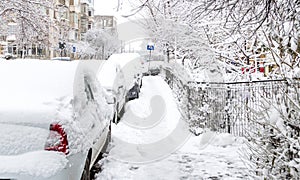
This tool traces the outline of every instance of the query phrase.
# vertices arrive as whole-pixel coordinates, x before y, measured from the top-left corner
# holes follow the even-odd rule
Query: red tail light
[[[60,124],[51,124],[50,127],[50,133],[47,141],[45,146],[45,150],[52,151],[57,151],[65,153],[63,154],[68,154],[69,150],[68,148],[68,144],[67,135],[63,128]]]

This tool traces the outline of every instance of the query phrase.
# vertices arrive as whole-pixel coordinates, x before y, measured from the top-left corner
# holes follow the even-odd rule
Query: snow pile
[[[178,119],[180,114],[177,108],[176,103],[171,90],[165,82],[159,77],[144,77],[140,98],[129,102],[126,107],[126,113],[118,125],[112,126],[113,138],[113,142],[109,153],[100,163],[104,169],[97,176],[98,180],[113,179],[130,179],[134,180],[143,179],[147,180],[158,179],[241,179],[246,177],[246,169],[243,163],[240,159],[238,151],[240,147],[244,146],[243,138],[237,138],[229,134],[216,133],[208,130],[198,136],[193,135],[178,145],[176,149],[168,154],[165,154],[164,158],[160,158],[150,162],[142,163],[134,163],[134,161],[125,161],[131,158],[146,156],[152,156],[147,152],[143,151],[142,144],[153,143],[161,138],[169,135],[178,123]],[[132,115],[137,115],[141,117],[139,121],[142,121],[152,113],[153,107],[150,102],[153,95],[161,95],[164,99],[167,109],[162,119],[153,127],[146,129],[140,129],[129,124],[131,119],[136,118]],[[151,153],[156,153],[156,151],[164,152],[165,147],[157,145]],[[140,145],[130,149],[124,146],[124,142]],[[173,139],[173,143],[177,143],[177,139]],[[128,114],[132,110],[134,114]]]
[[[143,85],[141,89],[140,98],[129,102],[125,107],[126,111],[118,126],[112,126],[114,146],[110,152],[111,157],[127,162],[148,162],[157,160],[166,156],[180,147],[186,140],[190,134],[186,123],[181,120],[181,115],[177,108],[177,104],[172,95],[172,91],[171,90],[161,77],[147,76],[143,78]]]
[[[0,156],[0,177],[2,173],[9,174],[29,175],[32,176],[49,177],[57,173],[62,169],[65,168],[68,162],[65,155],[61,153],[52,152],[48,151],[37,151],[33,152],[27,153],[21,155],[15,156]]]
[[[96,176],[98,180],[119,179],[129,179],[134,180],[143,179],[147,180],[158,179],[166,180],[171,179],[243,179],[247,178],[247,170],[239,156],[239,148],[244,146],[244,138],[237,138],[227,134],[220,134],[208,131],[198,136],[193,136],[177,151],[171,154],[167,157],[158,161],[144,164],[127,163],[121,162],[113,158],[110,154],[101,161],[104,170]]]
[[[142,129],[134,127],[130,127],[126,122],[130,120],[133,117],[128,116],[129,113],[125,113],[121,122],[116,127],[114,136],[135,144],[155,142],[161,138],[166,136],[171,133],[176,126],[181,116],[177,108],[176,102],[173,99],[171,90],[161,77],[156,77],[143,77],[143,85],[141,89],[140,98],[129,102],[126,106],[126,111],[128,112],[129,108],[133,113],[133,114],[141,118],[142,120],[151,114],[154,107],[151,107],[151,101],[153,97],[158,95],[164,98],[165,107],[169,107],[165,111],[161,118],[163,119],[157,119],[157,125],[152,128],[148,129]]]

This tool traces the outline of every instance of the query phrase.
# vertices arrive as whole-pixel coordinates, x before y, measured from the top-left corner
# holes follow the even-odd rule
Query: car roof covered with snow
[[[140,58],[141,56],[137,53],[122,53],[118,54],[115,54],[111,55],[107,61],[116,63],[117,64],[122,68],[127,64],[136,59]]]
[[[99,71],[97,77],[99,81],[102,86],[108,88],[112,88],[118,80],[124,81],[125,80],[119,77],[124,75],[120,74],[119,75],[120,71],[123,71],[125,66],[129,64],[134,62],[136,60],[140,61],[139,57],[140,58],[141,56],[137,53],[121,53],[119,54],[114,54],[109,57],[109,58],[104,64]],[[124,72],[122,73],[126,73],[128,72]]]
[[[0,61],[0,79],[1,85],[0,94],[1,104],[6,106],[11,103],[14,103],[22,101],[24,102],[41,101],[48,99],[54,99],[69,96],[73,93],[73,89],[74,79],[78,63],[76,62],[62,62],[58,61],[36,60],[16,60],[12,61]]]

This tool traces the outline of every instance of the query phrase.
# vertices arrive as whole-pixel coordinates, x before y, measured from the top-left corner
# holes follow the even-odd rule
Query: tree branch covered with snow
[[[120,41],[118,37],[117,33],[115,29],[109,29],[95,28],[88,31],[85,36],[85,40],[93,51],[91,51],[91,52],[96,59],[106,59],[111,55],[118,52],[120,47]]]
[[[16,23],[18,25],[16,31],[17,39],[21,45],[22,44],[39,41],[44,41],[42,42],[47,43],[48,38],[49,34],[49,28],[53,25],[50,19],[49,10],[55,8],[51,0],[17,0],[13,1],[9,0],[2,0],[0,7],[0,17],[1,23],[6,24],[10,22]]]

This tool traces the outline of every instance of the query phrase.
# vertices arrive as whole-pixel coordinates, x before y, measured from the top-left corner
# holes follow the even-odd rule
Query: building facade
[[[87,31],[92,28],[94,20],[94,0],[56,0],[57,2],[56,6],[53,13],[61,15],[53,18],[58,18],[58,28],[60,32],[57,32],[57,30],[50,30],[49,34],[53,35],[51,43],[53,47],[49,48],[50,52],[49,54],[50,58],[60,56],[67,56],[76,57],[76,47],[73,46],[73,44],[84,39],[84,36]],[[59,43],[65,43],[66,47],[63,49],[59,48]]]
[[[98,15],[94,16],[94,26],[97,28],[103,28],[103,29],[107,28],[111,28],[116,29],[117,25],[117,21],[116,17],[112,16],[109,16]]]
[[[52,8],[42,10],[49,18],[51,23],[48,28],[48,36],[42,39],[37,34],[36,41],[30,41],[23,45],[18,44],[18,40],[17,29],[19,28],[19,24],[15,22],[13,17],[5,17],[8,18],[6,25],[1,25],[0,32],[0,57],[4,57],[6,54],[10,54],[16,57],[22,57],[22,54],[27,57],[47,59],[60,56],[73,56],[76,52],[72,46],[72,44],[84,39],[84,35],[87,31],[93,27],[94,19],[94,0],[53,0],[53,4]],[[59,44],[63,42],[67,45],[62,50]]]

